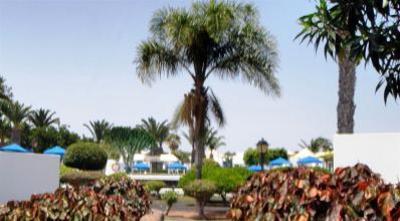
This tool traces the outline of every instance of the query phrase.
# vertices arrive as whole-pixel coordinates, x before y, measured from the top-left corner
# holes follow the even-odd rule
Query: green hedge
[[[219,166],[215,161],[206,160],[203,166],[202,171],[202,176],[204,180],[212,181],[216,187],[216,193],[220,194],[224,201],[226,201],[226,194],[234,191],[240,186],[250,177],[252,173],[243,167],[223,168]],[[185,175],[180,178],[178,185],[179,187],[183,188],[191,182],[195,180],[195,169],[188,171]]]
[[[98,144],[87,142],[80,142],[71,145],[67,150],[64,159],[64,164],[67,166],[83,170],[99,170],[103,169],[106,165],[107,161],[107,153],[101,148],[100,148]]]

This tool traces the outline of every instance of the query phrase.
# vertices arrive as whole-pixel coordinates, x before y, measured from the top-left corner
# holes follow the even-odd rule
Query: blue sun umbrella
[[[16,152],[25,153],[29,153],[30,151],[24,148],[17,144],[14,143],[6,146],[2,146],[4,147],[0,148],[0,151],[9,152]]]
[[[137,170],[149,170],[150,168],[148,164],[141,162],[134,164],[133,168]]]
[[[315,157],[309,156],[304,158],[303,158],[297,161],[297,164],[300,165],[315,164],[321,164],[322,162],[322,161]]]
[[[44,154],[47,154],[58,155],[62,157],[63,157],[65,153],[65,149],[59,146],[55,146],[53,147],[48,149],[44,151]]]
[[[253,172],[258,172],[262,170],[261,167],[261,165],[251,165],[253,166],[249,166],[248,169],[249,170]]]
[[[175,162],[173,163],[172,163],[168,165],[168,169],[177,170],[186,170],[186,166],[182,164],[179,162]]]
[[[269,163],[269,166],[289,166],[292,164],[289,161],[281,157],[278,158],[273,160]]]

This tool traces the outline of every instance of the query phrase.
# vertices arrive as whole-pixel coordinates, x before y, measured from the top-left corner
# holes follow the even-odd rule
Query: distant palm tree
[[[104,138],[108,131],[110,131],[112,127],[112,124],[103,119],[104,120],[89,121],[89,124],[84,124],[84,126],[88,129],[92,136],[94,140],[98,143],[102,142],[104,139]]]
[[[212,75],[221,79],[241,79],[269,94],[279,95],[279,85],[275,76],[277,56],[273,37],[259,24],[255,8],[249,4],[239,4],[234,2],[210,0],[212,1],[195,2],[190,9],[178,8],[167,8],[157,11],[152,18],[150,29],[152,35],[148,40],[141,43],[138,48],[137,69],[138,77],[145,83],[151,83],[163,74],[167,77],[173,77],[185,72],[193,81],[193,89],[186,95],[180,112],[186,116],[181,122],[192,128],[196,153],[196,179],[201,179],[202,164],[205,155],[204,150],[205,146],[204,139],[210,111],[215,115],[219,124],[223,124],[222,110],[218,101],[210,88],[205,83]],[[202,208],[198,211],[202,217]]]
[[[154,139],[157,143],[157,146],[153,147],[150,154],[153,155],[158,155],[162,153],[163,153],[163,148],[162,144],[166,141],[169,135],[170,131],[170,127],[167,121],[158,122],[152,117],[151,117],[147,119],[142,119],[142,124],[138,126],[139,128],[143,129],[149,133]]]
[[[41,109],[35,110],[37,111],[32,111],[31,115],[29,117],[30,122],[32,123],[35,128],[46,128],[54,124],[58,124],[60,123],[59,118],[54,117],[55,113],[48,110],[40,108]]]
[[[6,140],[6,138],[10,138],[11,130],[12,128],[10,122],[6,119],[2,117],[0,117],[0,145],[3,146],[5,144]]]
[[[302,139],[301,143],[298,145],[303,148],[307,148],[314,153],[316,153],[322,151],[331,151],[332,149],[332,142],[328,139],[321,137],[319,137],[315,139],[311,139],[310,143],[308,143],[303,140]]]
[[[169,147],[171,151],[171,153],[175,153],[178,149],[181,144],[180,136],[178,134],[172,133],[167,137],[166,142]]]
[[[211,128],[207,129],[205,145],[210,149],[210,159],[213,159],[213,151],[214,151],[220,147],[223,146],[227,145],[226,144],[223,140],[224,140],[224,137],[222,136],[218,136],[217,131],[218,130],[214,130]]]
[[[11,133],[11,140],[12,142],[20,144],[21,140],[21,131],[23,128],[24,123],[28,120],[28,118],[30,115],[31,111],[31,107],[29,106],[23,106],[25,105],[16,101],[9,101],[11,102],[7,102],[3,103],[2,107],[2,111],[11,124],[12,128]]]
[[[7,86],[5,82],[6,81],[4,77],[2,76],[0,76],[0,100],[7,101],[11,101],[11,100],[13,96],[11,89],[11,87]]]

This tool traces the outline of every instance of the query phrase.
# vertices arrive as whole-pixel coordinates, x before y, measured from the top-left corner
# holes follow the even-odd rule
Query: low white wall
[[[0,152],[0,203],[4,203],[11,200],[24,200],[29,199],[32,194],[35,194],[48,192],[52,192],[59,187],[59,172],[60,160],[59,156],[55,155],[34,154],[28,153],[20,153]]]
[[[388,182],[395,183],[400,182],[400,133],[371,133],[367,134],[337,135],[334,136],[334,166],[337,167],[350,166],[359,163],[367,164],[374,172],[380,173],[383,179]]]

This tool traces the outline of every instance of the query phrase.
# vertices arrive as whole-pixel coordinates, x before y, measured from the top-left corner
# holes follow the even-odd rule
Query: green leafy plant
[[[352,167],[339,168],[332,174],[310,168],[287,168],[280,170],[276,170],[266,173],[258,173],[253,175],[251,179],[240,188],[237,194],[232,201],[229,215],[232,220],[336,220],[342,220],[346,221],[359,220],[398,220],[400,217],[400,198],[396,195],[396,191],[393,185],[385,184],[381,178],[370,170],[366,165],[358,164]]]
[[[173,191],[168,191],[164,193],[161,195],[161,199],[167,204],[167,208],[165,212],[165,215],[168,215],[171,208],[172,208],[173,204],[177,202],[178,198],[178,196],[176,192],[172,190]]]
[[[202,171],[204,181],[205,180],[213,181],[216,187],[216,192],[220,195],[224,202],[227,202],[226,195],[228,193],[234,192],[239,187],[249,178],[252,173],[243,167],[225,168],[220,167],[215,161],[207,160],[204,164],[203,169],[203,173]],[[195,180],[195,170],[189,170],[185,175],[181,177],[178,183],[178,186],[183,188],[185,186],[189,183]]]
[[[105,179],[109,179],[113,180],[118,181],[122,179],[130,179],[127,173],[123,172],[118,172],[107,176]]]
[[[90,185],[94,183],[96,181],[104,177],[104,173],[101,171],[85,171],[71,168],[65,170],[60,178],[60,182],[63,183],[72,185],[78,187],[76,186]]]
[[[205,217],[204,210],[204,208],[207,202],[213,195],[216,191],[217,189],[214,182],[213,181],[205,180],[194,180],[183,187],[185,194],[194,198],[195,198],[199,207],[199,214],[201,217]]]
[[[88,142],[80,142],[71,145],[67,150],[64,159],[64,164],[67,166],[84,170],[100,170],[104,168],[107,162],[107,153],[96,144]]]
[[[158,197],[160,196],[159,193],[160,189],[164,188],[166,186],[165,182],[161,181],[149,181],[144,184],[144,185],[147,191],[151,192],[149,193],[156,192],[156,196]]]
[[[37,195],[33,195],[29,201],[20,201],[22,202],[10,201],[0,212],[0,220],[118,220],[137,221],[149,211],[150,207],[150,203],[148,195],[141,184],[130,179],[122,179],[119,181],[114,181],[107,179],[102,179],[92,186],[88,186],[77,188],[69,187],[57,189],[54,193],[49,193]]]

